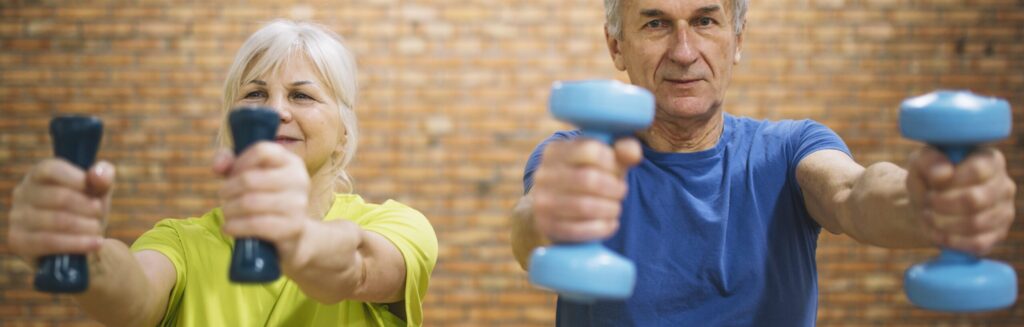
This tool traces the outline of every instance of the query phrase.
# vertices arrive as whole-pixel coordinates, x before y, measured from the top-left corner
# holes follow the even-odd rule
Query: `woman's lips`
[[[286,136],[279,136],[274,139],[276,143],[284,145],[295,143],[301,141],[300,139],[290,137]]]

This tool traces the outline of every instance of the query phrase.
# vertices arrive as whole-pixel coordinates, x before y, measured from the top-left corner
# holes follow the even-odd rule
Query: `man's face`
[[[735,33],[731,17],[732,13],[731,4],[728,0],[623,0],[620,9],[622,37],[618,40],[612,35],[605,36],[617,69],[626,71],[632,83],[650,90],[655,95],[659,115],[679,118],[700,117],[715,113],[722,102],[730,78],[733,65],[737,64],[740,58],[741,35]]]

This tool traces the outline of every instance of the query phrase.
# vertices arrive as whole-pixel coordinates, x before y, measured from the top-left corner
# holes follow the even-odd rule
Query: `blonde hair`
[[[246,81],[250,81],[266,73],[276,71],[292,54],[299,53],[304,55],[311,61],[329,93],[336,100],[342,123],[346,131],[340,142],[345,142],[340,160],[334,160],[335,156],[330,156],[338,171],[339,190],[349,192],[353,191],[353,181],[345,170],[354,157],[357,149],[358,137],[357,120],[355,110],[358,84],[356,76],[357,70],[354,56],[344,45],[341,37],[324,27],[312,23],[275,20],[265,25],[248,38],[238,51],[225,79],[222,108],[222,122],[218,137],[219,146],[231,147],[230,127],[227,121],[227,117],[238,98],[239,91]]]

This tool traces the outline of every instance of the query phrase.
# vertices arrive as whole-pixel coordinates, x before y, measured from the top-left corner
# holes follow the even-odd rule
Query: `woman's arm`
[[[176,282],[176,271],[170,260],[159,252],[148,250],[132,254],[126,245],[117,240],[106,239],[99,251],[90,256],[90,287],[86,292],[73,296],[89,316],[108,326],[156,326],[162,319],[166,310],[169,295]]]
[[[324,221],[308,221],[295,251],[282,258],[285,274],[292,278],[305,293],[312,298],[324,303],[334,303],[344,300],[354,300],[375,303],[391,303],[403,300],[406,272],[406,265],[403,256],[396,246],[379,234],[361,229],[357,224],[346,220]]]

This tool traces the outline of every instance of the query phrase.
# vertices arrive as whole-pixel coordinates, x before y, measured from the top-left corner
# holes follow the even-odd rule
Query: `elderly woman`
[[[417,211],[392,200],[381,204],[367,203],[351,192],[352,184],[344,170],[355,154],[358,135],[354,110],[356,90],[355,60],[335,34],[311,24],[276,21],[260,29],[244,43],[229,71],[224,88],[223,116],[236,107],[261,106],[273,108],[281,119],[276,141],[257,143],[236,157],[224,151],[215,159],[213,170],[224,178],[220,193],[222,206],[193,219],[164,219],[128,248],[117,240],[103,238],[103,224],[114,182],[114,166],[102,161],[84,172],[61,160],[45,160],[34,167],[14,192],[9,239],[11,249],[32,265],[43,255],[59,253],[88,253],[91,278],[90,288],[74,297],[89,315],[108,325],[127,326],[389,326],[422,324],[421,305],[437,255],[437,239],[427,219]],[[234,242],[237,237],[253,237],[273,243],[278,251],[283,277],[268,284],[240,284],[229,282],[227,270]],[[226,119],[221,129],[221,145],[229,146]]]

